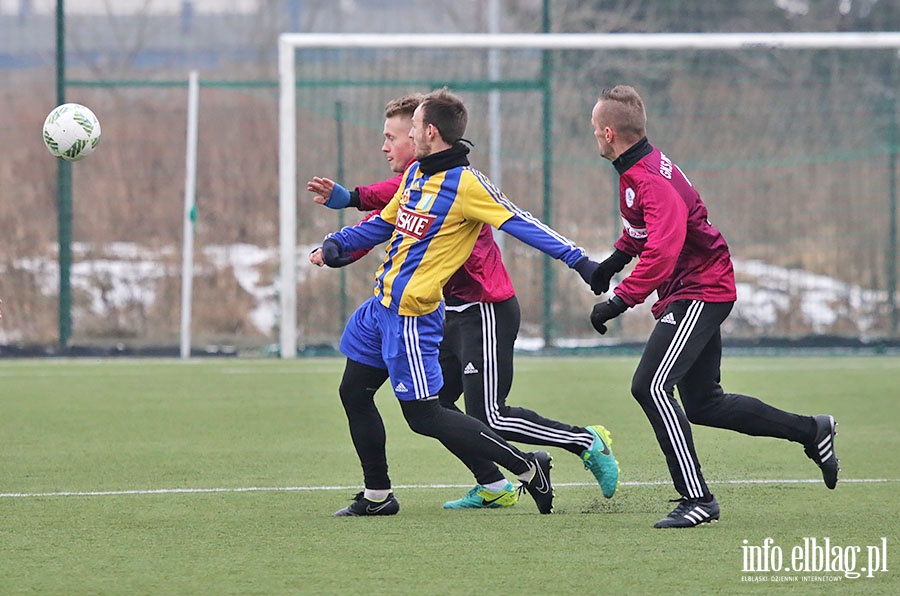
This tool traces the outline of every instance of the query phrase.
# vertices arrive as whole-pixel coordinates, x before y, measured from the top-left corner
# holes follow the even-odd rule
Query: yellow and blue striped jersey
[[[513,204],[484,174],[469,166],[456,167],[430,175],[423,174],[415,161],[404,174],[403,182],[393,198],[378,216],[339,231],[332,236],[348,252],[371,247],[389,238],[383,262],[376,271],[374,292],[382,304],[406,316],[424,315],[437,310],[443,297],[442,289],[446,282],[466,262],[484,223],[503,229],[524,242],[568,263],[570,267],[586,255],[584,251]]]

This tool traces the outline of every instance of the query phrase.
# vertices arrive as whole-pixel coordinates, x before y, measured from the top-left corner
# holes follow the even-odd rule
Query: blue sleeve
[[[338,241],[345,252],[353,252],[364,249],[370,249],[391,238],[395,229],[394,225],[384,220],[380,214],[351,226],[344,227],[330,236]]]
[[[535,248],[556,259],[563,260],[571,269],[579,261],[587,256],[584,250],[576,245],[571,241],[537,219],[527,212],[517,211],[513,216],[500,226],[501,230],[513,236],[524,243]]]

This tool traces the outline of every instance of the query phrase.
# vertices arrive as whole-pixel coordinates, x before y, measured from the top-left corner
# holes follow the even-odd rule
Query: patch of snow
[[[855,325],[861,338],[865,339],[876,331],[879,312],[884,318],[887,298],[886,293],[843,283],[827,276],[772,265],[759,260],[734,260],[738,279],[738,300],[727,324],[765,333],[774,329],[788,317],[800,326],[818,334],[833,332],[833,326],[840,321],[844,333],[848,325]],[[75,257],[71,272],[72,287],[90,296],[89,312],[102,316],[111,308],[121,309],[136,305],[151,306],[156,299],[155,283],[164,276],[180,276],[180,247],[151,248],[132,243],[118,242],[99,247],[78,243],[72,244]],[[203,248],[203,259],[216,270],[231,269],[240,287],[254,298],[255,304],[250,314],[250,322],[263,334],[272,334],[279,319],[278,248],[241,244],[207,246]],[[48,256],[27,256],[14,260],[14,267],[31,273],[42,293],[49,297],[58,294],[59,273],[55,253]],[[315,269],[306,258],[313,245],[297,248],[297,283],[303,283]],[[556,340],[560,346],[581,347],[601,345],[607,338]],[[543,345],[543,339],[519,337],[516,348],[526,350],[539,350]],[[0,341],[15,339],[16,331],[7,326]]]

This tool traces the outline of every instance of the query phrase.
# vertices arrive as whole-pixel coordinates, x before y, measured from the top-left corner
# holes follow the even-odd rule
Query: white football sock
[[[504,478],[501,480],[484,485],[486,489],[492,492],[499,492],[505,489],[508,483],[508,479]]]
[[[366,488],[364,491],[364,498],[370,501],[375,502],[382,502],[386,500],[391,493],[391,489],[383,490],[375,490]]]

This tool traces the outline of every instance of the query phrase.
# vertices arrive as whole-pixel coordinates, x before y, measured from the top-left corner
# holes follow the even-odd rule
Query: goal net
[[[279,39],[280,344],[282,357],[292,357],[299,348],[335,343],[349,312],[369,296],[381,248],[341,272],[311,267],[305,257],[327,232],[357,221],[362,214],[354,210],[338,213],[314,204],[304,185],[313,175],[334,178],[350,189],[391,176],[380,150],[383,106],[391,98],[446,86],[463,97],[469,109],[469,137],[475,144],[469,160],[497,183],[509,198],[582,246],[597,260],[604,258],[620,232],[615,171],[598,153],[590,124],[590,111],[600,90],[620,83],[634,85],[646,100],[649,139],[680,165],[705,199],[713,224],[722,230],[733,252],[740,298],[724,329],[732,340],[836,338],[871,341],[897,337],[898,103],[900,33],[802,33],[798,34],[652,34],[348,35],[282,34]],[[643,340],[653,323],[647,304],[639,307],[643,315],[617,318],[608,335],[599,339],[587,321],[596,299],[573,272],[514,239],[504,241],[504,256],[522,307],[521,346],[563,347]]]

